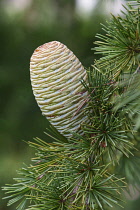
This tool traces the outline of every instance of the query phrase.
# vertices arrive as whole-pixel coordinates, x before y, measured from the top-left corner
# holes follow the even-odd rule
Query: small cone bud
[[[33,54],[31,58],[30,65],[30,71],[32,87],[36,100],[43,114],[60,133],[67,137],[71,137],[71,131],[74,132],[78,131],[82,122],[85,121],[85,117],[83,111],[80,107],[87,97],[87,93],[80,80],[82,79],[86,80],[87,78],[86,72],[80,61],[78,59],[65,45],[57,41],[52,41],[41,46],[36,49]]]

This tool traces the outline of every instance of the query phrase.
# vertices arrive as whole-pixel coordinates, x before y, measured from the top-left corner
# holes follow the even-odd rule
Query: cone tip
[[[35,49],[34,53],[39,51],[43,51],[49,49],[50,48],[54,48],[61,44],[59,41],[53,41],[46,43],[40,46]]]

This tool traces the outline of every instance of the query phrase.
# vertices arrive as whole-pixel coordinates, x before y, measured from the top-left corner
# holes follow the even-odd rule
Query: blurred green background
[[[38,46],[50,41],[56,40],[61,42],[68,46],[80,60],[86,68],[88,67],[98,58],[91,49],[94,47],[95,35],[98,33],[103,33],[100,23],[105,23],[105,20],[110,19],[110,12],[116,13],[120,10],[121,4],[121,0],[96,0],[33,0],[0,0],[0,44],[1,42],[0,54],[0,130],[0,186],[13,182],[13,177],[16,177],[16,170],[23,166],[23,162],[28,164],[34,153],[25,142],[30,141],[36,136],[47,140],[47,137],[44,132],[48,124],[47,120],[42,116],[33,95],[30,82],[29,64],[32,53]],[[135,193],[133,201],[128,201],[125,209],[130,210],[138,210],[140,205],[139,194]],[[1,199],[4,195],[0,189],[0,206],[0,210],[15,210],[15,206],[9,207],[6,206],[6,201]]]

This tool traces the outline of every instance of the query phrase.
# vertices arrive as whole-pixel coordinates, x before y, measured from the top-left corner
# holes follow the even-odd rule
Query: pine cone
[[[71,137],[71,132],[75,132],[80,129],[80,125],[85,119],[84,112],[82,106],[87,97],[87,93],[80,80],[82,79],[86,80],[87,76],[86,71],[76,56],[63,44],[57,41],[51,41],[53,42],[46,43],[35,50],[31,58],[30,65],[30,71],[32,87],[36,100],[43,114],[60,133],[67,137]]]

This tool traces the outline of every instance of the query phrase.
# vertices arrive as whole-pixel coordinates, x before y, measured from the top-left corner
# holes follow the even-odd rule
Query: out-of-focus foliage
[[[25,8],[19,7],[14,7],[16,0],[0,0],[0,38],[1,42],[0,59],[0,92],[1,90],[0,108],[1,112],[0,117],[0,167],[0,187],[7,183],[11,182],[14,175],[22,162],[28,162],[32,151],[29,151],[27,144],[21,140],[32,140],[32,138],[37,136],[44,139],[47,137],[42,133],[48,125],[47,120],[42,116],[32,93],[29,76],[29,60],[35,48],[42,44],[53,40],[57,40],[67,45],[75,54],[86,67],[90,66],[95,58],[97,58],[90,49],[94,47],[93,43],[95,40],[95,34],[100,32],[101,28],[100,23],[103,23],[107,16],[104,10],[104,4],[100,0],[90,17],[86,19],[81,18],[76,14],[75,7],[75,0],[50,0],[46,1],[38,0],[30,0]],[[7,208],[6,203],[0,201],[0,210],[15,210],[15,207]],[[132,208],[131,209],[137,210],[137,207]],[[23,1],[19,1],[21,6]]]

